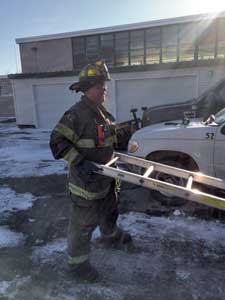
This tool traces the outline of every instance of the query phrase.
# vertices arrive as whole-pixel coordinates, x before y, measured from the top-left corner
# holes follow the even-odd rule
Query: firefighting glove
[[[84,174],[90,175],[99,170],[99,169],[95,164],[88,160],[83,160],[78,166],[79,170],[82,175],[86,175]]]

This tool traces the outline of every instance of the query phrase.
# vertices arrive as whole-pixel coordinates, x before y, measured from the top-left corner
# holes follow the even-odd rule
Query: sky
[[[225,11],[225,0],[172,0],[168,1],[164,0],[86,0],[0,0],[0,34],[1,38],[0,49],[0,75],[12,73],[17,73],[21,71],[19,52],[18,46],[15,41],[16,38],[35,36],[75,31],[89,29],[148,21],[204,13],[211,13],[219,11]]]

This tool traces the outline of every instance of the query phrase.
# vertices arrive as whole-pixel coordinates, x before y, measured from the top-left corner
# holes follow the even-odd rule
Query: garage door
[[[130,109],[134,108],[138,108],[138,116],[141,116],[141,107],[145,106],[152,107],[158,105],[171,103],[178,102],[183,102],[194,97],[196,93],[196,76],[184,76],[180,77],[160,78],[148,79],[144,79],[120,80],[116,81],[116,109],[117,113],[116,116],[118,122],[126,121],[132,118],[130,111]]]
[[[37,85],[33,86],[34,92],[34,99],[36,108],[36,112],[38,127],[43,128],[47,128],[52,129],[66,110],[71,107],[74,103],[80,99],[80,95],[71,92],[68,88],[68,84],[44,84],[42,85]]]

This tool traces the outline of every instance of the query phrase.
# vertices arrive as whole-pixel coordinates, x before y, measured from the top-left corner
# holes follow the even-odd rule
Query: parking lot
[[[124,183],[121,195],[120,209],[121,213],[119,220],[120,226],[132,234],[134,241],[134,247],[123,251],[116,249],[106,249],[99,245],[96,240],[99,234],[98,229],[93,234],[92,253],[91,260],[101,274],[99,281],[93,284],[76,282],[67,272],[66,257],[66,231],[68,219],[69,202],[67,198],[66,179],[66,164],[62,161],[56,161],[52,158],[48,145],[50,131],[33,129],[27,129],[19,130],[14,123],[0,123],[0,299],[21,300],[35,299],[46,300],[56,299],[71,300],[86,300],[178,299],[186,299],[223,300],[225,292],[224,279],[225,259],[225,225],[222,219],[206,213],[206,208],[188,205],[176,207],[163,206],[152,199],[148,190]]]

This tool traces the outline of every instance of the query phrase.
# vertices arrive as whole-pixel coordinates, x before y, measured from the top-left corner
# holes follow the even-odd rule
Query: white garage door
[[[43,128],[47,128],[52,129],[56,124],[67,109],[71,107],[74,103],[80,99],[80,95],[71,92],[68,88],[69,84],[44,84],[42,85],[37,85],[33,86],[34,92],[34,99],[36,107],[36,112],[37,122],[38,127]]]
[[[120,80],[116,81],[116,112],[117,122],[122,122],[133,118],[129,110],[133,108],[138,108],[138,116],[141,116],[142,112],[141,107],[145,106],[152,107],[158,105],[171,103],[178,102],[183,102],[196,96],[196,84],[197,84],[195,76],[183,76],[181,77],[160,78],[148,79],[136,79]]]

